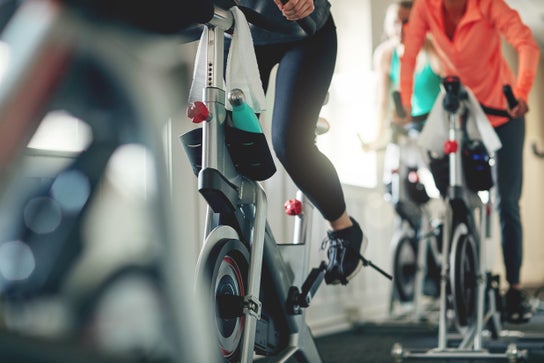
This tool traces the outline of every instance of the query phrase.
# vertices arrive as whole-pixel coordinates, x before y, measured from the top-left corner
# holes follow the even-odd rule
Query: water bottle
[[[261,133],[263,132],[258,119],[255,113],[251,108],[245,101],[244,93],[239,89],[232,89],[228,95],[228,99],[232,107],[232,118],[234,127],[244,131],[256,133]]]

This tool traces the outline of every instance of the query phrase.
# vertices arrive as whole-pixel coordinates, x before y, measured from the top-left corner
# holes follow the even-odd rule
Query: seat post
[[[214,17],[206,27],[203,41],[205,45],[203,48],[206,52],[205,59],[205,74],[199,74],[200,77],[205,77],[205,80],[202,99],[210,111],[211,119],[203,123],[202,167],[203,168],[213,168],[223,172],[228,177],[234,175],[228,155],[225,149],[223,133],[223,128],[219,127],[226,120],[225,101],[224,78],[224,33],[233,26],[233,17],[230,11],[215,7]]]

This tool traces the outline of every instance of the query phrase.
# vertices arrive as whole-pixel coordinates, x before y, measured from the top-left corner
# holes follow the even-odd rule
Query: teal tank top
[[[422,69],[416,72],[414,78],[414,89],[411,102],[412,104],[412,116],[420,116],[430,112],[440,91],[441,77],[433,71],[428,61],[427,61]],[[399,90],[400,78],[400,60],[395,48],[392,56],[390,73],[390,77],[395,88]]]

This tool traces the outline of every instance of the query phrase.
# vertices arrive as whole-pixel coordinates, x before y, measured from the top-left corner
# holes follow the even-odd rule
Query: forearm
[[[492,21],[496,23],[499,30],[504,36],[507,42],[511,44],[516,50],[518,57],[517,82],[514,86],[514,92],[517,97],[527,100],[535,78],[539,62],[539,49],[529,27],[523,23],[518,13],[512,9],[502,0],[491,2],[492,6],[488,10],[491,14]]]
[[[400,84],[400,88],[402,103],[405,108],[406,109],[410,108],[414,82],[413,78],[416,65],[417,55],[422,48],[425,42],[428,30],[422,2],[416,2],[411,12],[409,25],[405,29],[404,53],[401,59]]]
[[[534,47],[530,45],[525,46],[518,50],[518,75],[515,89],[517,96],[522,98],[527,101],[531,89],[537,72],[539,61],[539,50],[535,43]]]

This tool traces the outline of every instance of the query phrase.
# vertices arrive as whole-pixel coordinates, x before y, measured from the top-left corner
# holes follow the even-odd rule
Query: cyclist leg
[[[495,129],[503,145],[497,153],[495,182],[497,194],[497,208],[499,213],[501,230],[503,255],[506,272],[506,279],[510,286],[506,296],[507,319],[514,322],[526,321],[531,318],[530,307],[524,294],[520,289],[520,272],[522,261],[522,229],[519,202],[522,190],[523,162],[523,149],[525,134],[525,119],[513,119]]]
[[[300,188],[326,219],[330,222],[332,230],[328,232],[331,243],[329,250],[329,269],[326,279],[329,283],[347,282],[361,267],[359,256],[363,238],[359,225],[348,216],[342,188],[337,172],[328,158],[320,152],[315,143],[315,127],[324,100],[330,85],[335,64],[337,44],[335,27],[331,17],[326,25],[313,36],[302,41],[279,45],[256,46],[256,50],[261,76],[266,87],[271,60],[280,53],[279,66],[277,71],[272,126],[272,138],[274,149],[278,158],[299,189]]]

